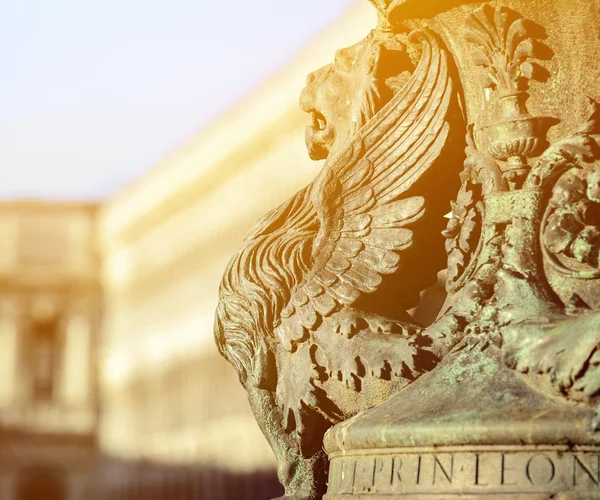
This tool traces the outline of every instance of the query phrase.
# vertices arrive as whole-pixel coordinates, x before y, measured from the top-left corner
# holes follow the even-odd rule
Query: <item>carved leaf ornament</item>
[[[483,83],[486,88],[497,89],[505,94],[522,90],[523,82],[533,79],[536,72],[536,65],[529,60],[535,56],[535,46],[530,34],[530,22],[506,8],[496,8],[486,5],[468,18],[466,39],[479,47],[472,52],[472,57],[475,64],[486,69]]]

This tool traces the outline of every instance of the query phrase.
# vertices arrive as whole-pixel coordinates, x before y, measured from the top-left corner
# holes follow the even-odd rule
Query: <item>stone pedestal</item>
[[[507,499],[600,498],[600,441],[595,412],[588,408],[570,406],[556,397],[541,394],[530,386],[526,377],[506,368],[495,348],[482,352],[462,352],[448,357],[443,364],[386,402],[335,427],[326,435],[325,444],[331,463],[327,500],[416,498],[431,499],[463,498],[468,499],[500,498]]]

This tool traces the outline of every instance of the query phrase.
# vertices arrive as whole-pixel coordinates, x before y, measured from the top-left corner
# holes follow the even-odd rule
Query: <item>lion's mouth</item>
[[[328,157],[330,146],[333,141],[333,131],[324,115],[314,109],[310,109],[309,111],[311,118],[311,124],[306,127],[306,143],[310,158],[317,161],[325,159]]]
[[[323,114],[322,114],[315,110],[311,111],[312,124],[312,128],[316,131],[322,131],[326,130],[327,126],[327,121]]]

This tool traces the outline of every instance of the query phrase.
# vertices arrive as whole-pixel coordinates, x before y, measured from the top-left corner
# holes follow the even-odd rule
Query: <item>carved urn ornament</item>
[[[289,500],[412,499],[543,499],[600,498],[600,198],[600,8],[600,0],[507,0],[489,3],[470,0],[371,0],[379,15],[377,27],[355,45],[339,50],[331,64],[310,74],[299,104],[311,116],[305,137],[310,158],[327,161],[312,183],[259,221],[229,264],[220,287],[214,334],[221,354],[236,368],[257,420],[277,457],[279,477]],[[428,289],[445,278],[446,299],[436,316],[419,322],[414,311],[427,306]]]

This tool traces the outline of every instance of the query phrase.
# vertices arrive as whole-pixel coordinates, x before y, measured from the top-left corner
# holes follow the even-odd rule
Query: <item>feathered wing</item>
[[[426,211],[425,199],[418,196],[401,198],[403,194],[428,170],[439,156],[448,138],[450,128],[447,117],[452,97],[452,87],[446,55],[432,34],[424,30],[418,34],[424,38],[424,51],[418,66],[404,88],[359,132],[347,150],[323,169],[313,186],[312,200],[318,212],[320,228],[313,246],[313,265],[301,283],[292,290],[290,301],[281,313],[280,323],[274,330],[285,349],[292,350],[320,321],[343,306],[350,306],[363,294],[373,293],[380,285],[384,276],[396,272],[402,264],[403,252],[413,245],[413,232],[409,227],[421,219]]]

